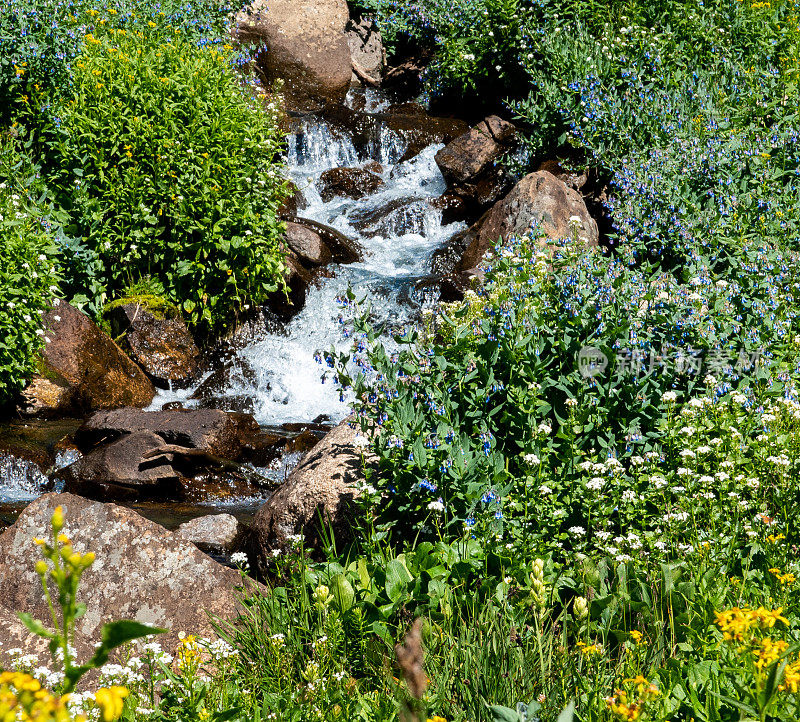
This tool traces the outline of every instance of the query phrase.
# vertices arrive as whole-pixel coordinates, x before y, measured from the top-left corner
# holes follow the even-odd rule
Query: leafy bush
[[[371,328],[355,340],[356,363],[369,371],[351,380],[346,369],[349,356],[329,357],[329,365],[338,364],[340,382],[354,388],[363,427],[373,432],[381,469],[372,483],[385,494],[381,512],[386,522],[454,534],[466,523],[502,530],[508,498],[524,506],[523,518],[533,507],[530,476],[568,490],[581,463],[594,455],[625,460],[661,448],[664,420],[674,409],[670,394],[684,402],[705,392],[704,376],[711,374],[712,397],[723,396],[736,388],[758,392],[766,376],[787,370],[794,355],[798,322],[795,307],[796,257],[746,246],[730,275],[720,279],[702,259],[684,271],[688,284],[668,273],[588,251],[571,243],[540,250],[535,240],[500,247],[480,294],[469,294],[463,305],[451,307],[452,317],[439,318],[439,327],[397,338],[399,353],[389,353]],[[584,348],[608,366],[592,374],[579,364]],[[754,363],[760,354],[769,371]]]
[[[224,42],[229,16],[239,8],[217,0],[201,0],[189,3],[172,0],[160,2],[139,1],[133,4],[118,0],[100,6],[91,0],[81,0],[67,4],[52,0],[10,0],[0,5],[0,123],[6,124],[12,118],[15,107],[26,93],[41,92],[69,95],[71,62],[83,51],[85,34],[96,33],[104,28],[125,29],[149,28],[165,37],[171,36],[176,28],[199,45],[215,44],[221,46]]]
[[[8,401],[36,371],[38,351],[49,341],[40,317],[58,294],[58,286],[60,278],[57,248],[54,237],[37,203],[39,195],[35,195],[34,169],[18,151],[18,142],[3,134],[0,138],[0,177],[7,179],[0,184],[0,404]]]
[[[259,303],[282,284],[282,256],[277,245],[280,227],[276,214],[286,188],[274,165],[280,139],[275,112],[262,109],[255,98],[248,97],[231,70],[231,49],[198,48],[177,29],[167,41],[158,31],[111,29],[86,36],[84,50],[72,66],[72,98],[47,107],[47,96],[36,95],[25,118],[35,130],[42,158],[43,176],[57,203],[67,214],[66,232],[80,238],[101,264],[95,271],[109,298],[146,276],[160,281],[167,297],[181,307],[190,323],[201,331],[216,331],[250,303]],[[88,281],[81,275],[69,280],[78,294]],[[106,299],[89,299],[98,311]]]

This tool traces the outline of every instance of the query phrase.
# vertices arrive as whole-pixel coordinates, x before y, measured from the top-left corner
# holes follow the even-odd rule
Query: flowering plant
[[[18,616],[28,629],[35,634],[48,640],[50,652],[54,660],[63,666],[63,680],[59,685],[61,692],[67,694],[73,692],[79,680],[89,671],[103,666],[114,649],[134,639],[166,631],[142,623],[126,620],[103,624],[100,641],[93,656],[84,664],[76,664],[73,645],[76,621],[86,612],[86,604],[77,601],[77,593],[81,576],[95,562],[95,555],[91,551],[84,554],[75,551],[70,540],[62,531],[64,524],[63,510],[60,506],[55,509],[51,519],[51,540],[39,538],[34,540],[41,550],[44,558],[36,562],[36,568],[51,615],[53,627],[49,628],[28,613],[20,612]],[[104,720],[108,722],[121,714],[121,700],[128,692],[120,687],[112,687],[101,694],[97,701],[104,709],[114,710],[114,714],[104,712]],[[50,587],[51,580],[54,586],[55,600]]]

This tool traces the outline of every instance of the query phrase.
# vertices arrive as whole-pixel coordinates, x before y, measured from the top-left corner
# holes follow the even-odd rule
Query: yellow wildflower
[[[115,685],[107,688],[98,689],[95,695],[95,701],[101,712],[101,719],[105,722],[113,722],[121,716],[124,704],[124,700],[129,694],[128,690],[124,687]]]

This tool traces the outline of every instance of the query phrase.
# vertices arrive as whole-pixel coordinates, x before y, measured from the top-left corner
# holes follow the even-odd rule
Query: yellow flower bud
[[[43,560],[38,560],[35,565],[35,569],[36,573],[42,576],[46,574],[48,568],[47,563]]]
[[[69,556],[68,561],[71,566],[75,567],[79,567],[82,563],[83,556],[76,552]]]
[[[67,545],[71,545],[71,541],[70,540],[65,534],[62,533],[58,535],[57,540],[61,543]]]
[[[53,514],[51,519],[51,523],[53,528],[56,533],[60,531],[64,525],[64,521],[63,510],[61,506],[57,506]]]
[[[40,546],[44,546],[46,543],[45,539],[35,537],[33,540],[36,545]]]
[[[91,565],[95,560],[96,556],[94,552],[89,552],[83,555],[82,561],[83,565],[87,567]]]

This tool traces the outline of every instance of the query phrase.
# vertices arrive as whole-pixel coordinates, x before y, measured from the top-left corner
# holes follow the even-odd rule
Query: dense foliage
[[[68,101],[41,108],[32,98],[30,113],[21,116],[32,125],[42,125],[41,116],[50,121],[38,130],[36,141],[42,150],[44,179],[60,207],[68,211],[68,234],[81,237],[100,263],[96,277],[110,299],[144,277],[159,279],[165,295],[179,304],[193,326],[216,330],[230,321],[245,303],[260,303],[279,286],[281,258],[277,245],[280,228],[276,216],[283,194],[283,183],[273,168],[280,141],[276,115],[255,107],[256,100],[245,97],[231,68],[231,47],[198,49],[177,31],[166,42],[147,28],[140,31],[109,30],[86,36],[86,46],[73,65],[73,93]],[[87,286],[86,278],[70,278],[77,292]]]
[[[25,158],[15,151],[15,140],[5,135],[0,137],[0,178],[7,179],[0,182],[0,404],[7,402],[36,369],[36,353],[49,339],[39,317],[50,305],[58,290],[59,274],[57,249],[54,236],[47,223],[42,219],[33,168]]]
[[[1,362],[3,399],[20,387],[33,372],[41,334],[36,322],[44,300],[36,281],[21,274],[23,259],[44,257],[60,271],[48,274],[47,298],[57,295],[75,303],[99,320],[104,306],[142,282],[161,297],[158,302],[177,306],[195,332],[217,335],[233,322],[246,306],[263,302],[268,294],[283,288],[282,255],[276,243],[282,230],[276,214],[285,192],[277,158],[281,137],[277,107],[243,80],[239,71],[249,58],[229,45],[228,25],[235,7],[212,0],[191,3],[142,1],[99,4],[86,0],[68,3],[16,0],[0,6],[0,124],[3,134],[3,178],[7,187],[18,186],[2,215],[3,272],[9,274],[0,293],[0,306],[30,321],[17,322],[15,315],[2,319],[12,330],[1,340],[11,360]]]

